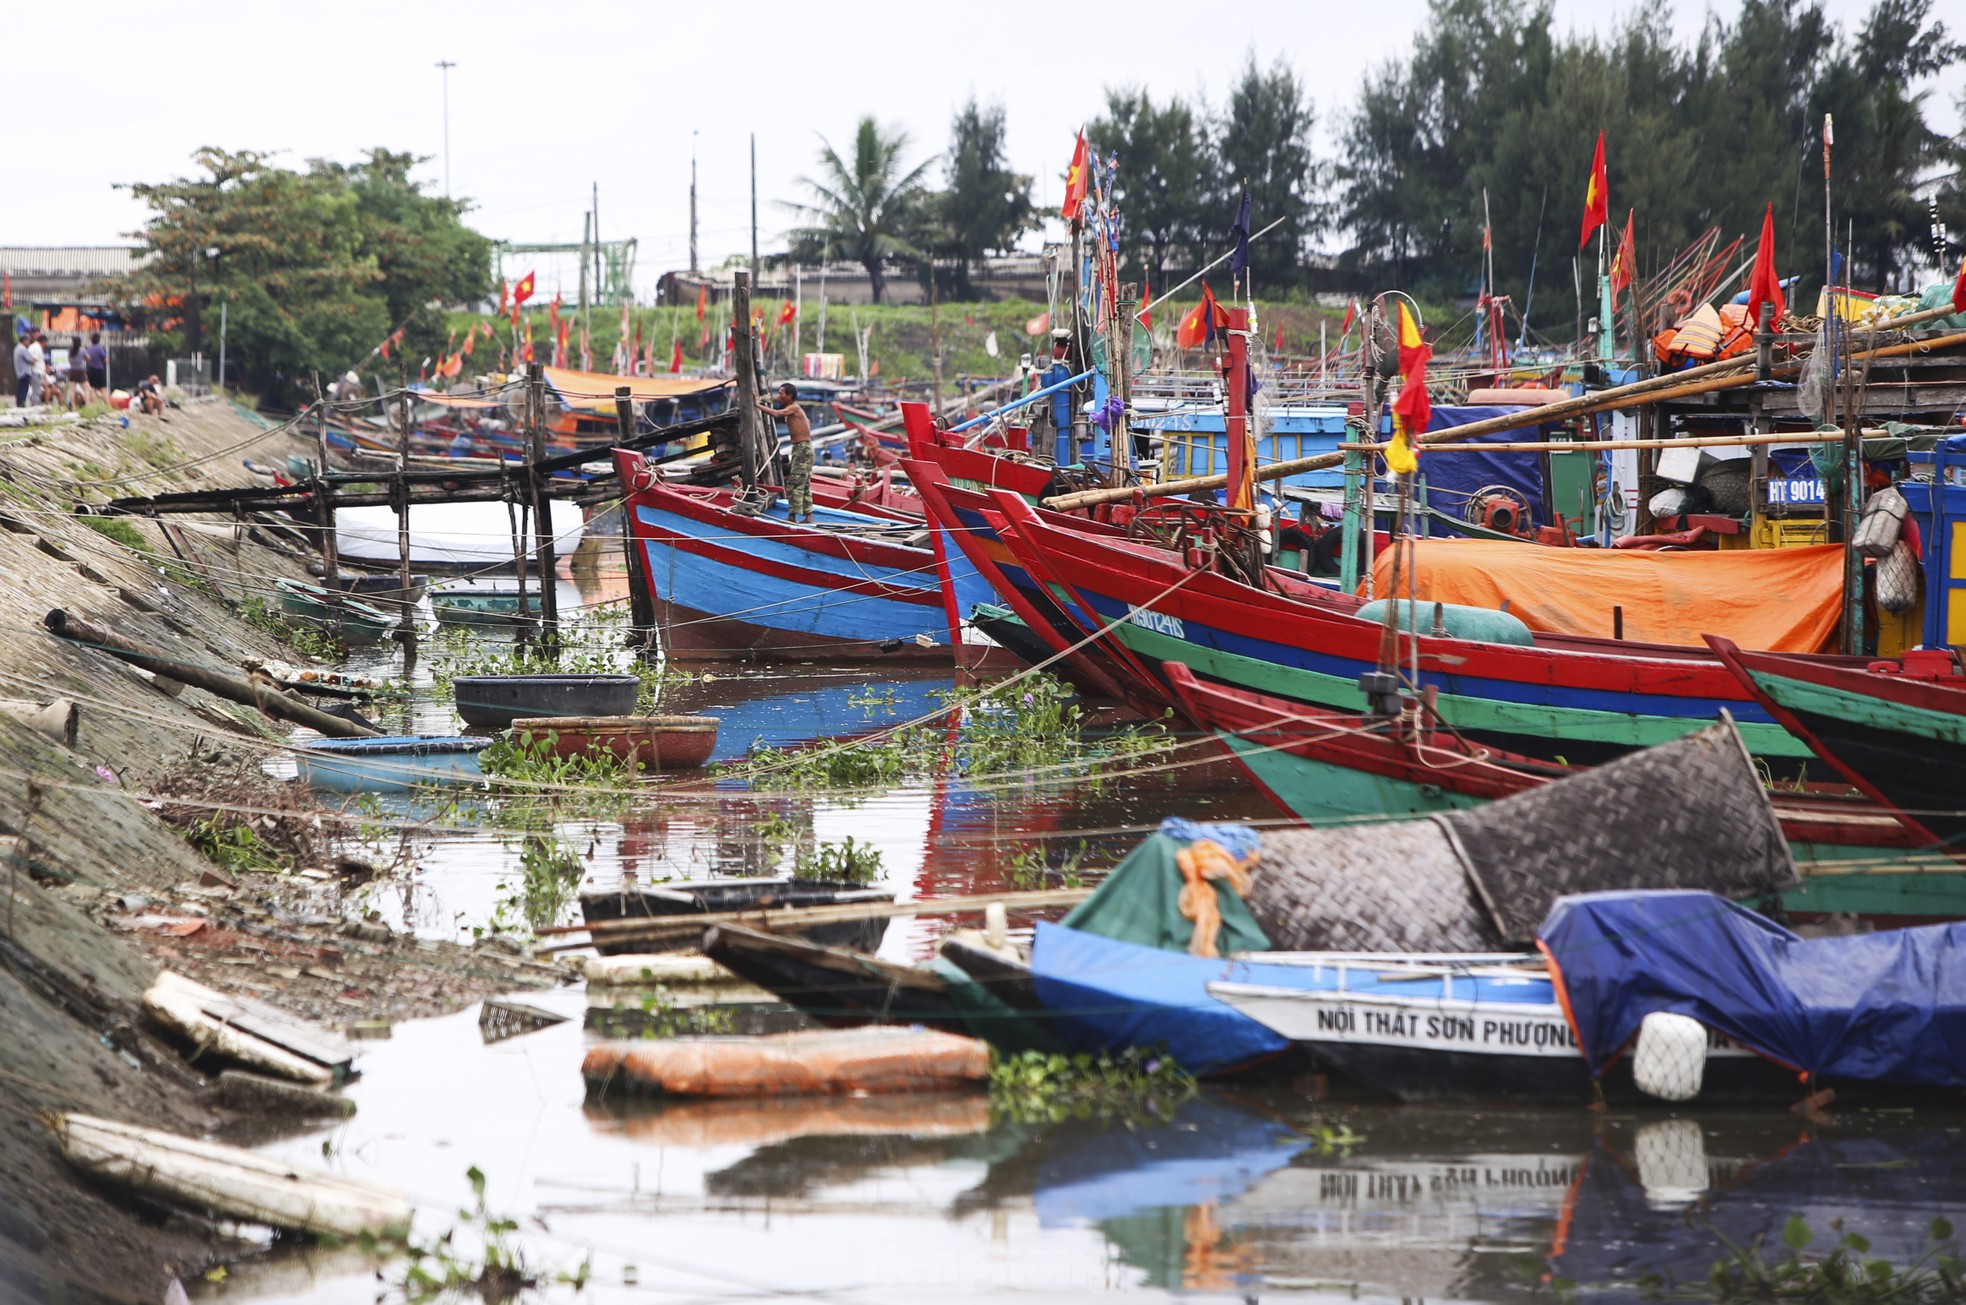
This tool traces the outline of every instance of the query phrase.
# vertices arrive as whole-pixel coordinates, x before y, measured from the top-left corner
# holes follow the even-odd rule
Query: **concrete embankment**
[[[249,709],[188,687],[173,693],[102,652],[48,635],[41,617],[57,606],[119,631],[170,657],[235,673],[257,659],[305,663],[261,614],[274,576],[303,576],[305,559],[266,530],[191,529],[168,532],[156,521],[120,520],[106,529],[74,514],[78,504],[110,497],[254,482],[242,459],[277,465],[310,445],[223,402],[209,402],[152,417],[0,432],[0,699],[75,699],[80,729],[69,745],[0,714],[0,834],[16,840],[0,871],[0,1300],[160,1300],[172,1274],[188,1280],[239,1247],[200,1222],[139,1207],[117,1193],[81,1183],[63,1163],[40,1113],[62,1109],[188,1132],[222,1131],[242,1121],[217,1104],[215,1065],[191,1065],[144,1021],[139,998],[163,967],[334,1025],[435,1013],[495,992],[555,981],[554,969],[511,951],[432,944],[341,918],[332,898],[337,876],[362,869],[332,860],[281,874],[220,870],[159,815],[158,787],[195,806],[203,775],[258,776],[258,765],[288,732]],[[285,792],[268,820],[313,822],[305,796]],[[338,813],[320,812],[323,848],[331,846]]]

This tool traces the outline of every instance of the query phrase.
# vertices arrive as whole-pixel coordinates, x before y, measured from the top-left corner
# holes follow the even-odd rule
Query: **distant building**
[[[130,273],[138,265],[139,249],[126,246],[99,246],[91,247],[0,247],[0,271],[8,278],[16,311],[33,302],[66,305],[88,303],[100,305],[103,301],[97,290],[102,282]]]
[[[865,268],[857,263],[831,262],[823,270],[817,266],[767,266],[753,288],[754,300],[800,299],[817,303],[822,289],[827,302],[845,307],[872,303],[871,281]],[[1044,302],[1049,291],[1043,257],[1031,253],[972,260],[969,279],[978,297],[985,300],[1023,299]],[[658,282],[659,303],[695,303],[700,288],[708,288],[710,303],[727,301],[733,285],[732,271],[708,270],[694,276],[684,271],[665,272]],[[925,304],[928,297],[922,280],[911,268],[889,263],[884,269],[886,302],[897,304]],[[954,263],[939,260],[942,284],[947,285]]]

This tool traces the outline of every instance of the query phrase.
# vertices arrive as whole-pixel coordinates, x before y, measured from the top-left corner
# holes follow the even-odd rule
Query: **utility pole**
[[[752,276],[752,287],[756,288],[760,274],[757,229],[757,195],[755,133],[750,136],[751,251],[750,268]]]
[[[591,211],[593,222],[594,299],[595,304],[601,303],[604,295],[602,269],[601,241],[598,218],[598,181],[592,183]]]
[[[700,275],[698,251],[697,165],[696,139],[697,132],[692,130],[692,159],[689,198],[689,272],[692,277]]]
[[[751,272],[735,272],[732,296],[733,361],[736,380],[733,402],[738,409],[741,476],[744,489],[749,490],[756,485],[761,459],[760,413],[756,401],[759,396],[754,345],[754,327],[751,311]]]
[[[457,65],[452,61],[440,60],[435,65],[440,69],[442,78],[444,183],[446,200],[451,197],[451,184],[449,164],[448,107],[448,71]]]
[[[544,384],[541,364],[533,362],[526,365],[529,417],[527,468],[528,489],[535,533],[535,565],[539,580],[542,623],[542,647],[550,653],[556,653],[559,646],[555,544],[548,493],[548,477],[537,469],[545,454],[544,417]]]

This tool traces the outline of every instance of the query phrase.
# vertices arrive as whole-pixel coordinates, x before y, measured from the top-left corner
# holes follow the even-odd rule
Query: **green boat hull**
[[[1711,724],[1707,720],[1519,703],[1442,691],[1436,705],[1441,720],[1466,732],[1637,749],[1671,741]],[[1354,713],[1363,712],[1367,706],[1355,680],[1253,658],[1178,638],[1129,620],[1110,625],[1109,634],[1144,661],[1180,661],[1200,676],[1250,691]],[[1806,761],[1814,756],[1808,747],[1779,725],[1768,722],[1737,722],[1742,740],[1753,755]],[[1054,597],[1069,610],[1077,610],[1072,596],[1053,586]]]

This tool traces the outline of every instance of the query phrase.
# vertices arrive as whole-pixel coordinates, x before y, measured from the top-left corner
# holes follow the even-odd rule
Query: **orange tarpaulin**
[[[730,384],[729,379],[705,379],[668,376],[656,377],[630,377],[549,367],[542,368],[543,379],[570,408],[613,412],[616,388],[624,385],[630,388],[633,398],[638,402],[694,395]]]
[[[1614,633],[1613,607],[1622,607],[1623,637],[1629,641],[1702,647],[1702,634],[1721,634],[1750,649],[1789,652],[1832,651],[1842,600],[1842,547],[1834,544],[1780,549],[1664,552],[1558,548],[1484,540],[1416,540],[1415,598],[1496,610],[1507,600],[1508,610],[1535,631],[1611,637]],[[1392,564],[1391,550],[1375,558],[1374,594],[1388,597]],[[1407,598],[1407,580],[1402,576],[1396,598]]]

